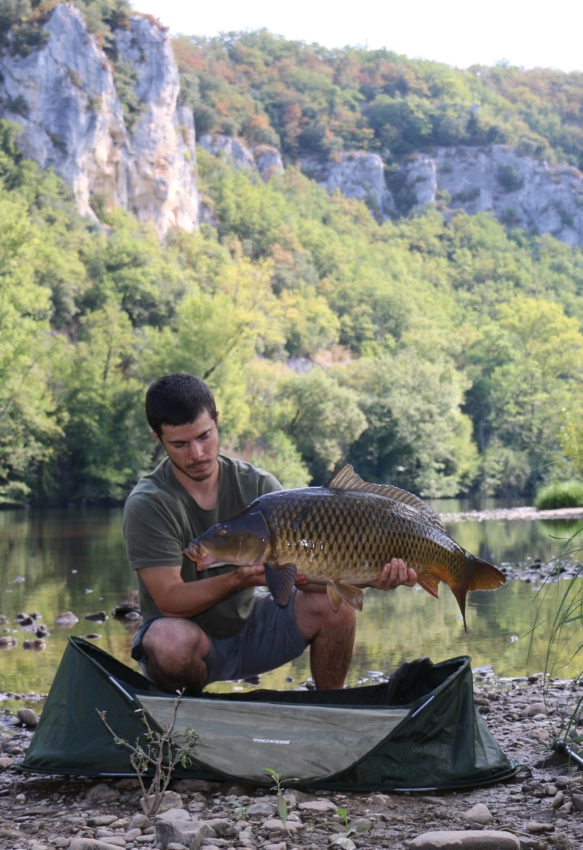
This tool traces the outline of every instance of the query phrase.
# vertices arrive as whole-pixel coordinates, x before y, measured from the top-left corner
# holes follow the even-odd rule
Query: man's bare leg
[[[354,643],[356,618],[354,609],[344,602],[336,612],[332,610],[326,593],[304,592],[298,589],[294,600],[296,621],[300,630],[305,638],[310,641],[310,659],[312,675],[317,689],[343,689],[352,658]]]
[[[343,687],[353,654],[356,618],[355,610],[344,601],[336,613],[331,609],[326,593],[302,590],[298,581],[298,592],[295,597],[295,609],[296,621],[304,637],[311,642],[311,666],[313,678],[318,689],[338,689]],[[379,577],[369,585],[382,590],[392,590],[402,585],[411,587],[416,583],[417,577],[415,571],[399,558],[392,558],[383,568]]]
[[[172,692],[185,688],[200,690],[207,684],[208,675],[205,660],[209,650],[209,640],[204,631],[190,620],[177,618],[161,618],[154,621],[144,634],[142,645],[146,658],[146,668],[149,676],[161,690]]]

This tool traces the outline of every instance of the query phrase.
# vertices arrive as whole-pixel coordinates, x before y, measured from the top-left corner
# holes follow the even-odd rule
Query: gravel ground
[[[123,779],[109,781],[19,773],[16,764],[26,750],[31,733],[15,716],[6,724],[0,742],[0,847],[6,850],[102,850],[158,847],[179,850],[183,848],[264,848],[274,850],[342,848],[363,850],[447,847],[502,848],[578,850],[583,847],[583,773],[575,762],[552,751],[553,740],[562,733],[564,721],[583,697],[583,685],[569,681],[545,681],[543,675],[517,680],[479,680],[475,682],[475,702],[502,750],[521,767],[516,777],[505,782],[467,791],[427,794],[311,793],[290,788],[285,792],[288,818],[285,827],[277,815],[277,796],[264,789],[188,780],[174,782],[172,804],[180,806],[190,828],[186,833],[178,819],[171,828],[165,820],[148,820],[143,814],[137,780]],[[162,816],[173,821],[176,811]]]

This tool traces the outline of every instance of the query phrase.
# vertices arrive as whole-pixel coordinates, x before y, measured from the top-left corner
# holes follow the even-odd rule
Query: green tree
[[[106,216],[109,227],[108,235],[96,234],[90,243],[84,245],[82,255],[91,283],[78,299],[80,309],[85,313],[101,308],[112,298],[118,301],[134,326],[162,326],[172,320],[177,304],[193,283],[190,271],[180,267],[173,250],[161,244],[151,224],[142,224],[133,217],[118,209],[114,209]]]
[[[173,324],[159,330],[149,329],[144,336],[144,349],[140,355],[139,373],[147,382],[164,373],[186,371],[197,374],[212,386],[222,413],[221,426],[224,438],[236,443],[238,434],[245,430],[253,409],[253,401],[247,392],[245,375],[248,365],[264,347],[273,348],[283,344],[284,338],[280,326],[279,309],[270,284],[272,265],[269,261],[254,265],[244,258],[225,267],[220,282],[214,292],[204,290],[184,298]]]
[[[82,320],[77,345],[63,351],[57,378],[56,396],[67,414],[64,426],[64,439],[60,453],[54,460],[49,474],[57,487],[59,503],[118,503],[123,500],[141,473],[147,469],[154,447],[143,418],[143,384],[128,373],[127,368],[134,358],[134,341],[128,316],[113,301],[109,302]]]
[[[33,245],[37,235],[22,216],[22,209],[2,198],[0,202],[0,225],[3,235],[0,251],[0,502],[18,504],[27,503],[35,486],[40,465],[51,456],[59,428],[55,405],[48,386],[51,352],[53,344],[50,329],[50,294],[48,290],[35,284],[32,279],[32,263]]]
[[[274,362],[264,357],[258,357],[249,363],[245,371],[246,393],[252,407],[252,413],[247,422],[247,426],[239,434],[234,448],[238,455],[273,473],[285,487],[303,487],[309,485],[310,475],[306,464],[292,437],[286,431],[286,426],[293,412],[293,406],[286,396],[284,388],[290,376],[288,367],[280,362]]]
[[[362,358],[349,366],[341,373],[343,381],[358,391],[360,406],[366,416],[367,426],[352,448],[348,457],[363,477],[380,482],[394,484],[413,491],[422,497],[442,497],[455,495],[465,488],[474,471],[476,452],[471,437],[471,422],[461,411],[466,379],[441,358],[431,362],[412,349],[376,358]]]
[[[283,394],[292,412],[286,424],[286,432],[294,442],[308,466],[313,480],[321,483],[329,479],[334,470],[346,460],[351,445],[355,442],[366,427],[366,420],[357,403],[357,393],[349,387],[341,387],[330,372],[319,368],[313,368],[303,375],[294,376],[283,384]]]
[[[498,453],[502,446],[514,453],[514,463],[507,465],[513,474],[499,477],[496,492],[531,492],[551,474],[553,465],[561,451],[562,411],[570,408],[571,399],[579,398],[583,389],[583,338],[578,320],[567,316],[559,303],[518,296],[512,302],[498,305],[499,331],[503,346],[489,374],[481,379],[481,409],[487,413],[489,434]],[[488,478],[497,481],[489,465]],[[498,470],[505,466],[497,463]]]

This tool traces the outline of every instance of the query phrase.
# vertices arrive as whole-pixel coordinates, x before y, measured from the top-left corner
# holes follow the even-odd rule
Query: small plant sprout
[[[276,793],[278,814],[284,826],[286,826],[288,818],[288,810],[287,803],[283,795],[284,790],[283,786],[284,782],[278,772],[271,768],[264,768],[265,772],[270,775],[274,782],[273,789]]]
[[[142,794],[144,811],[149,818],[157,813],[177,766],[186,767],[192,762],[199,733],[189,728],[179,733],[175,732],[177,713],[184,691],[180,691],[174,703],[171,718],[166,727],[162,729],[154,727],[147,712],[142,708],[136,710],[145,728],[144,743],[138,738],[132,743],[120,737],[108,723],[105,711],[96,710],[105,726],[112,735],[115,743],[126,747],[130,754],[130,764],[136,773]]]
[[[233,802],[233,816],[236,821],[244,819],[247,811],[247,806],[243,805],[239,802]]]
[[[341,820],[344,828],[344,835],[348,836],[352,835],[356,830],[350,823],[349,817],[345,808],[339,807],[337,810],[337,814]]]
[[[356,825],[352,824],[349,817],[346,808],[340,807],[336,809],[336,814],[343,828],[342,837],[349,838],[353,835],[360,829],[366,829],[366,827],[360,824]],[[340,825],[337,821],[331,821],[329,825],[336,827]]]

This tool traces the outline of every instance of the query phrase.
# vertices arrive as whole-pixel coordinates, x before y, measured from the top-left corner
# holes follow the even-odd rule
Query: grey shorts
[[[295,594],[295,587],[289,602],[285,607],[276,604],[270,594],[258,594],[252,613],[239,632],[230,638],[222,639],[212,638],[209,634],[210,648],[206,660],[208,675],[208,683],[219,681],[228,681],[248,678],[277,668],[301,655],[308,643],[302,635],[295,620],[293,599]],[[144,654],[141,642],[144,634],[156,617],[144,622],[134,637],[131,656],[139,662],[143,672],[145,672]]]

